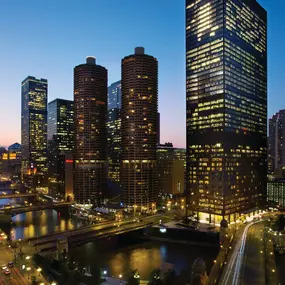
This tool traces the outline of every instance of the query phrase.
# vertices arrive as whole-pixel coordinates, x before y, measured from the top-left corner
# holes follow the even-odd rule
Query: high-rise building
[[[108,110],[107,132],[108,148],[108,178],[109,180],[118,184],[120,181],[120,168],[121,146],[121,118],[120,114],[121,110],[119,108],[116,108]]]
[[[43,191],[47,191],[47,114],[47,106],[48,84],[47,79],[37,79],[29,75],[22,83],[22,95],[21,128],[22,150],[22,176],[25,188],[40,189]]]
[[[285,110],[281,110],[273,115],[269,120],[269,125],[268,148],[268,173],[273,174],[280,175],[283,167],[285,167]]]
[[[135,49],[135,54],[125,57],[122,61],[122,108],[121,112],[122,128],[122,145],[121,168],[121,177],[122,199],[124,206],[138,208],[138,210],[153,209],[157,198],[157,173],[156,156],[157,134],[158,91],[158,64],[157,59],[144,53],[144,48],[139,47]]]
[[[121,104],[122,100],[121,98],[122,94],[121,89],[121,80],[116,82],[115,82],[108,87],[108,110],[113,109],[117,109],[115,108],[121,109]]]
[[[66,157],[71,161],[74,148],[75,141],[74,130],[74,106],[73,101],[62,99],[56,99],[48,103],[48,164],[49,194],[53,196],[66,197],[66,177],[65,175]]]
[[[107,161],[107,133],[106,129],[107,113],[107,69],[97,64],[94,57],[87,57],[86,63],[79,65],[74,68],[74,110],[75,142],[74,161],[75,159],[74,180],[74,198],[79,203],[91,203],[99,204],[106,189]]]
[[[157,158],[158,180],[158,188],[159,192],[164,194],[179,195],[184,195],[184,185],[185,181],[184,177],[185,173],[184,166],[185,161],[185,157],[177,154],[178,149],[174,148],[172,143],[167,143],[158,145],[157,150]]]
[[[267,111],[267,12],[254,0],[186,0],[186,53],[187,155],[187,189],[189,200],[189,209],[198,214],[200,219],[214,223],[219,223],[223,218],[232,222],[238,214],[257,210],[262,208],[266,202]]]

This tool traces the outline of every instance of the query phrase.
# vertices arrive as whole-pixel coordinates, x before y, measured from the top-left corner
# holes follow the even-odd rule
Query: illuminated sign
[[[73,160],[69,159],[69,160],[64,161],[67,163],[73,163]]]

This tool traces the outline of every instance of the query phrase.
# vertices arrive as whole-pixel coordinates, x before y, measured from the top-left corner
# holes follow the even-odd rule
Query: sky
[[[50,101],[56,98],[73,99],[73,67],[85,62],[86,56],[96,56],[98,64],[105,66],[108,70],[108,79],[110,84],[120,79],[121,73],[121,59],[125,56],[133,53],[135,46],[144,46],[147,54],[155,56],[159,63],[159,110],[161,114],[161,142],[172,142],[177,147],[185,147],[186,139],[185,120],[186,106],[185,100],[185,12],[184,0],[27,0],[1,0],[0,12],[0,146],[7,146],[15,142],[21,142],[20,128],[21,124],[21,81],[29,75],[48,79],[49,88],[48,99]],[[285,76],[284,68],[285,64],[285,0],[257,0],[268,12],[268,116],[285,107],[285,90],[284,86]]]

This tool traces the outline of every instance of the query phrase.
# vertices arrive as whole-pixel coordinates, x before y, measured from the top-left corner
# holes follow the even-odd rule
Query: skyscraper
[[[22,83],[22,97],[21,126],[22,148],[22,175],[25,187],[34,189],[41,188],[46,191],[47,183],[47,105],[48,83],[46,79],[37,79],[29,75]]]
[[[186,61],[187,147],[187,190],[190,203],[189,208],[199,215],[200,220],[218,223],[224,218],[232,222],[239,213],[251,212],[263,208],[266,198],[267,106],[267,12],[254,0],[186,0]]]
[[[120,181],[120,171],[121,145],[121,111],[119,108],[116,108],[108,110],[107,132],[108,148],[108,179],[118,184]]]
[[[121,173],[122,200],[125,206],[137,208],[142,210],[154,208],[157,196],[157,173],[156,156],[157,134],[158,91],[158,64],[157,59],[144,53],[144,48],[139,47],[135,49],[135,54],[125,57],[122,61],[122,108],[121,112],[122,124],[122,140]]]
[[[74,196],[76,201],[80,203],[100,203],[106,187],[107,148],[107,134],[106,130],[107,112],[107,69],[97,64],[94,57],[87,57],[85,64],[78,65],[74,69],[74,109],[75,131],[75,146],[74,157],[75,161],[74,180]]]
[[[108,110],[117,108],[120,109],[121,109],[121,101],[122,103],[121,95],[122,97],[121,88],[121,80],[118,81],[113,83],[108,87]]]
[[[52,196],[56,196],[65,197],[67,192],[65,191],[66,185],[66,176],[65,178],[66,169],[65,169],[67,157],[68,157],[68,160],[72,159],[72,155],[73,153],[75,140],[74,131],[74,106],[73,101],[62,99],[56,99],[48,103],[48,161],[49,191]]]
[[[268,149],[268,173],[275,174],[281,174],[281,170],[285,165],[285,110],[281,110],[273,115],[269,120],[269,126]]]

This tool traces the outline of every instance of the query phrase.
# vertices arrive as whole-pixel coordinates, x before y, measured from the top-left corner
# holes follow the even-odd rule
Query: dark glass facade
[[[35,77],[29,76],[22,83],[22,97],[21,120],[22,157],[22,175],[25,187],[34,189],[39,188],[47,188],[47,110],[47,105],[48,83],[46,79],[36,79]]]
[[[230,222],[236,217],[235,213],[242,213],[262,208],[266,201],[267,110],[267,15],[265,10],[254,0],[186,0],[186,67],[187,141],[187,192],[189,199],[189,208],[198,213],[201,220],[218,223],[224,217]]]
[[[106,189],[107,163],[107,133],[106,129],[107,115],[107,69],[97,64],[94,57],[88,57],[86,63],[79,65],[74,68],[74,107],[75,145],[74,158],[75,162],[74,177],[74,198],[79,203],[88,203],[99,204]]]
[[[116,82],[115,82],[108,87],[108,110],[113,109],[117,109],[115,108],[121,109],[121,98],[122,94],[121,89],[121,80]]]
[[[120,169],[121,147],[121,110],[117,108],[112,109],[108,110],[107,132],[108,148],[108,179],[112,181],[112,182],[119,183],[120,181]]]
[[[74,128],[74,106],[73,101],[61,99],[56,99],[49,103],[48,104],[48,167],[49,191],[50,195],[54,196],[65,197],[65,167],[66,155],[68,155],[70,161],[70,155],[72,156],[74,148],[75,141]]]
[[[124,206],[138,208],[138,210],[144,210],[153,208],[157,199],[157,173],[156,156],[157,134],[158,91],[158,63],[156,58],[145,54],[143,48],[136,48],[135,54],[125,57],[122,61],[122,108],[121,112],[122,126],[122,147],[121,176],[122,198]]]

